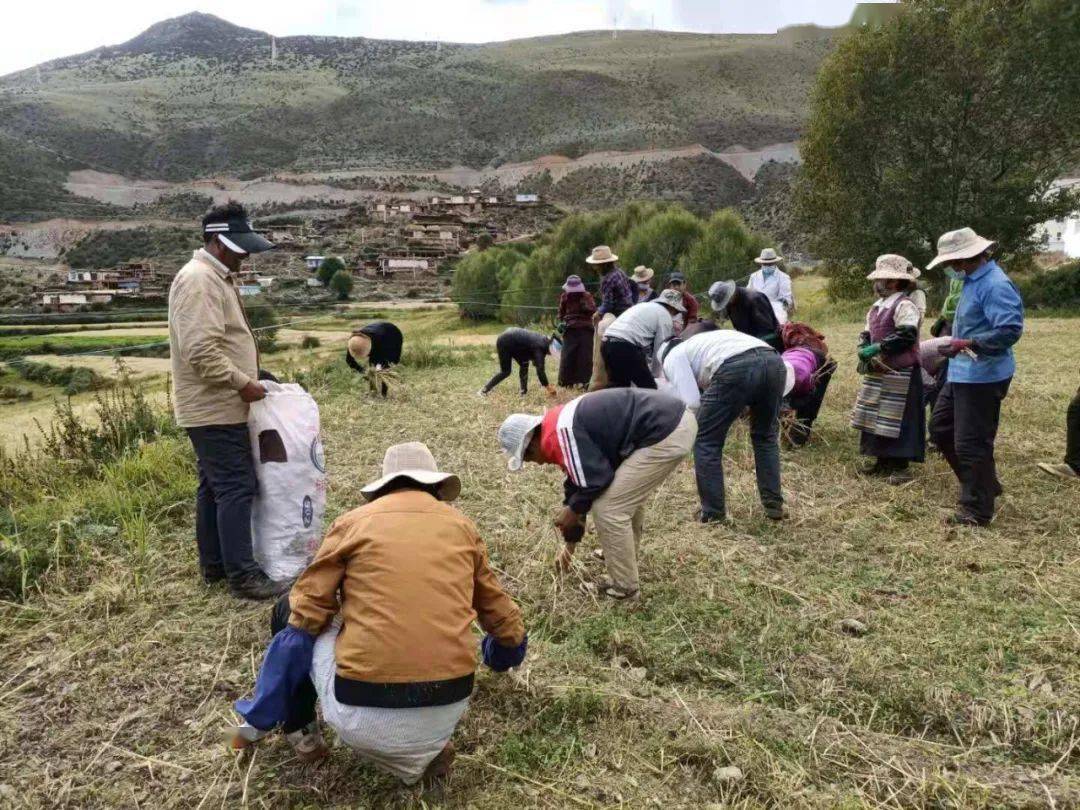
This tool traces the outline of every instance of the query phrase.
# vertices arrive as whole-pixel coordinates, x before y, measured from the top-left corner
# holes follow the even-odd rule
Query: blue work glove
[[[858,350],[858,356],[860,360],[867,361],[881,353],[881,346],[877,343],[873,343],[862,347]]]
[[[504,672],[521,664],[525,660],[528,642],[527,633],[520,644],[515,647],[506,647],[501,645],[492,635],[488,634],[482,639],[481,648],[483,661],[489,668],[496,672]]]

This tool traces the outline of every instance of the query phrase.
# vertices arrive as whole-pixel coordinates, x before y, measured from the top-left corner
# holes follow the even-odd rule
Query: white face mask
[[[549,350],[551,354],[561,352],[562,344],[559,340],[552,340],[550,346]]]

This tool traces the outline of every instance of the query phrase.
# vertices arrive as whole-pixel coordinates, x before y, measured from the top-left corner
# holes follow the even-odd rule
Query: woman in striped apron
[[[864,470],[865,474],[884,477],[890,484],[901,484],[913,479],[909,462],[923,462],[925,453],[925,411],[923,407],[923,385],[919,365],[919,330],[922,314],[910,296],[921,272],[902,256],[887,254],[877,258],[875,269],[867,278],[873,282],[878,299],[868,312],[858,351],[860,373],[864,374],[851,420],[852,426],[861,431],[860,451],[862,455],[873,457],[875,462]]]

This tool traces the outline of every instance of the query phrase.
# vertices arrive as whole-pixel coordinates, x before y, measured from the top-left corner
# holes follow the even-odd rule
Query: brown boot
[[[425,787],[430,787],[447,780],[450,774],[452,764],[457,755],[453,743],[448,743],[441,752],[429,763],[422,777],[422,781]]]

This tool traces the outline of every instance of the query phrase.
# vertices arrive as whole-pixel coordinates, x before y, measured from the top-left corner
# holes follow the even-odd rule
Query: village
[[[492,195],[474,189],[467,194],[429,197],[423,200],[406,199],[372,200],[345,209],[320,211],[317,216],[276,213],[254,222],[278,248],[270,256],[258,258],[238,276],[238,292],[245,297],[273,294],[277,279],[304,279],[304,285],[316,294],[323,285],[316,274],[326,258],[338,258],[368,293],[380,289],[402,294],[402,284],[430,295],[439,293],[440,279],[448,283],[456,262],[470,251],[535,237],[562,214],[559,209],[541,200],[539,194]],[[98,312],[116,306],[163,304],[172,278],[179,265],[166,267],[160,259],[138,258],[105,268],[69,266],[62,282],[32,287],[27,305],[43,312],[68,313],[91,309]]]

